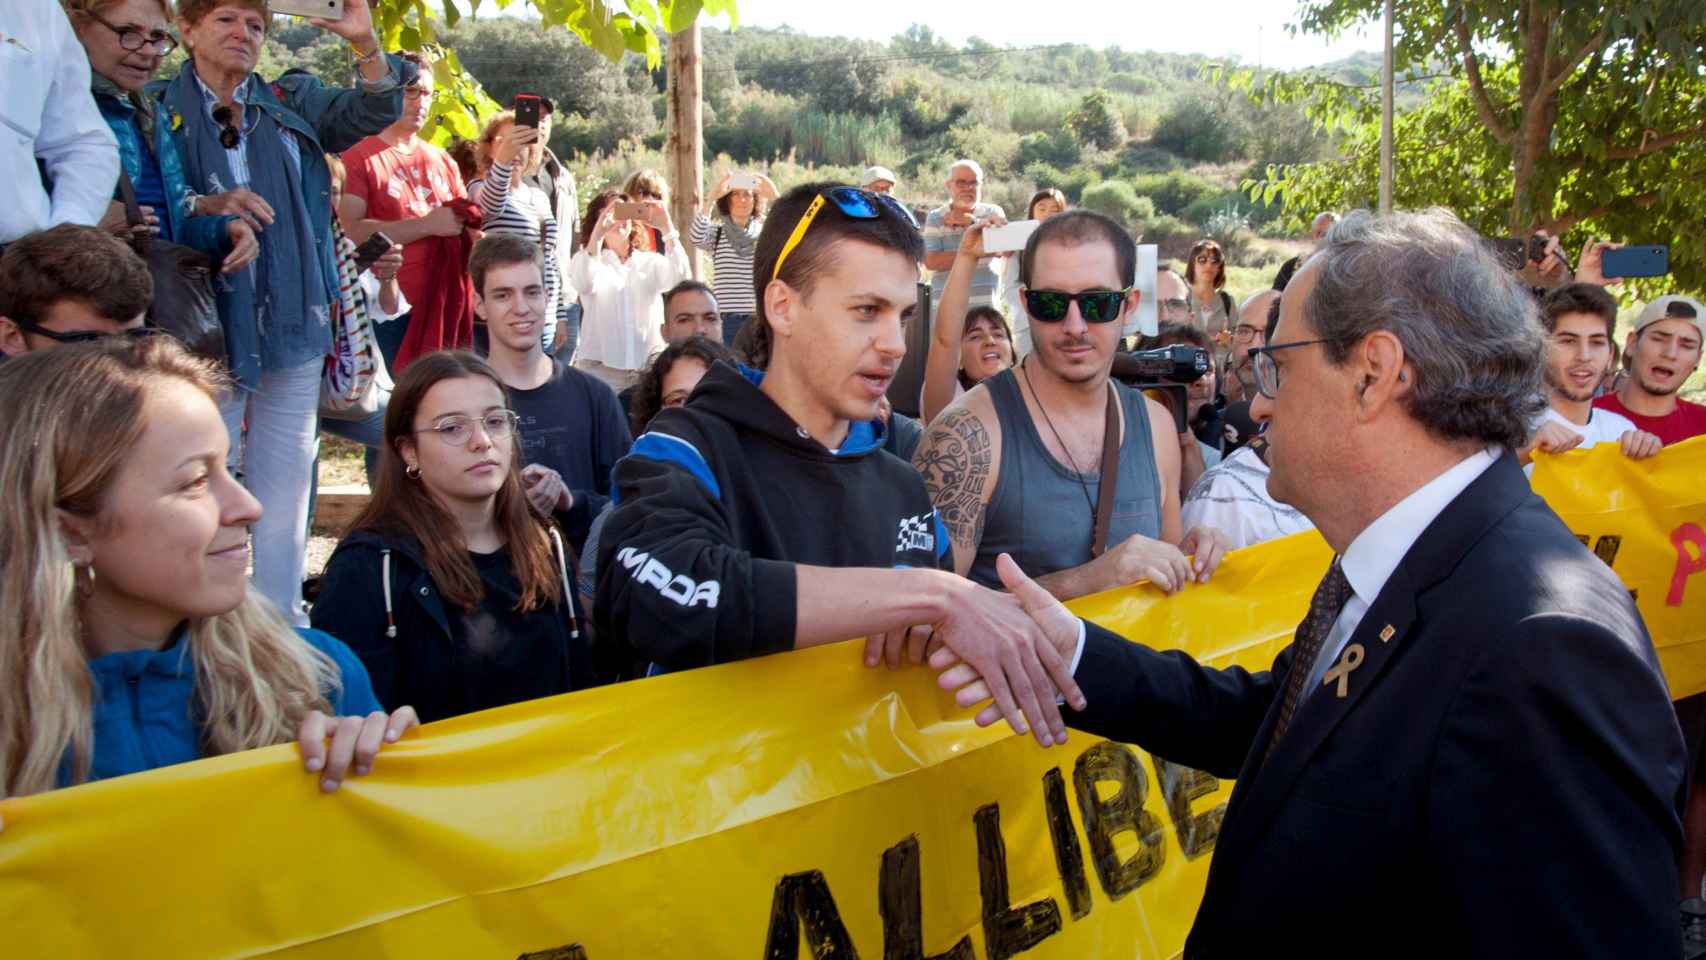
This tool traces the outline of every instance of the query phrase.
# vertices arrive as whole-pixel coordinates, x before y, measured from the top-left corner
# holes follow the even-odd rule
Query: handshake
[[[1033,733],[1041,746],[1062,745],[1068,739],[1060,708],[1062,701],[1081,711],[1087,704],[1072,675],[1075,656],[1083,637],[1083,624],[1052,595],[1024,574],[1009,554],[999,556],[996,569],[1008,593],[997,592],[950,573],[924,571],[941,577],[940,615],[931,623],[867,637],[864,660],[872,668],[885,659],[891,668],[906,662],[927,663],[940,674],[939,686],[953,693],[961,708],[989,702],[975,718],[979,726],[987,726],[1004,717],[1018,734]]]

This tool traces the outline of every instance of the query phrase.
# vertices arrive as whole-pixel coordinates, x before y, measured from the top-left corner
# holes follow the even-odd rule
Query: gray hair
[[[1405,406],[1409,415],[1438,437],[1516,448],[1527,444],[1531,424],[1546,406],[1543,384],[1545,341],[1535,302],[1473,232],[1447,210],[1437,209],[1376,217],[1364,210],[1349,213],[1330,230],[1312,261],[1320,260],[1317,282],[1303,306],[1305,318],[1322,339],[1327,360],[1342,366],[1355,344],[1376,331],[1388,331],[1399,340],[1416,376]]]
[[[948,176],[951,179],[955,170],[962,168],[966,168],[972,171],[981,182],[984,178],[984,171],[977,161],[967,158],[962,158],[953,162],[948,169]]]

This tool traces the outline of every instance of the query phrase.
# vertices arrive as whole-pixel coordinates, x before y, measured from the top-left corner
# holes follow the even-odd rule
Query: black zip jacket
[[[346,536],[329,559],[310,622],[346,642],[367,667],[379,702],[391,711],[404,704],[413,706],[424,722],[597,685],[604,680],[592,666],[590,645],[584,630],[573,636],[583,617],[576,600],[573,623],[561,606],[547,606],[523,615],[503,608],[491,594],[471,613],[446,605],[423,560],[417,539],[360,529]],[[384,574],[389,563],[389,597]]]
[[[884,429],[880,421],[854,423],[840,451],[832,452],[813,439],[757,387],[762,375],[718,362],[702,380],[684,407],[662,411],[613,471],[613,509],[598,544],[595,622],[601,663],[649,662],[667,672],[792,649],[796,630],[796,563],[834,567],[951,567],[947,538],[920,476],[906,463],[883,450]]]

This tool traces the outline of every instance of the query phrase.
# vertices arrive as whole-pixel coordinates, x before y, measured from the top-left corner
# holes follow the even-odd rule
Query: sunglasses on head
[[[212,111],[212,118],[220,125],[219,140],[222,147],[226,149],[234,149],[239,145],[241,137],[240,132],[236,124],[233,110],[230,106],[221,104]]]
[[[884,207],[901,218],[916,230],[918,226],[917,221],[906,207],[889,195],[874,193],[854,187],[834,187],[817,195],[802,215],[782,249],[773,268],[772,279],[777,279],[787,258],[803,239],[811,225],[827,201],[833,203],[846,217],[862,220],[881,219]]]
[[[1064,320],[1072,303],[1076,300],[1082,318],[1088,323],[1107,323],[1118,319],[1130,288],[1114,291],[1095,290],[1076,293],[1026,288],[1023,293],[1026,309],[1032,319],[1050,323]]]
[[[145,338],[164,332],[158,327],[140,326],[110,333],[100,331],[84,330],[69,332],[53,331],[30,321],[19,320],[14,321],[20,329],[28,333],[39,336],[60,344],[74,344],[98,342],[114,337],[125,337],[133,340]]]

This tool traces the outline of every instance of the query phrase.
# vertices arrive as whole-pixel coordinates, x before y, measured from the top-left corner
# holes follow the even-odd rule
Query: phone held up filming
[[[335,21],[343,19],[345,7],[345,0],[272,0],[268,5],[269,13],[308,18],[318,18]]]

